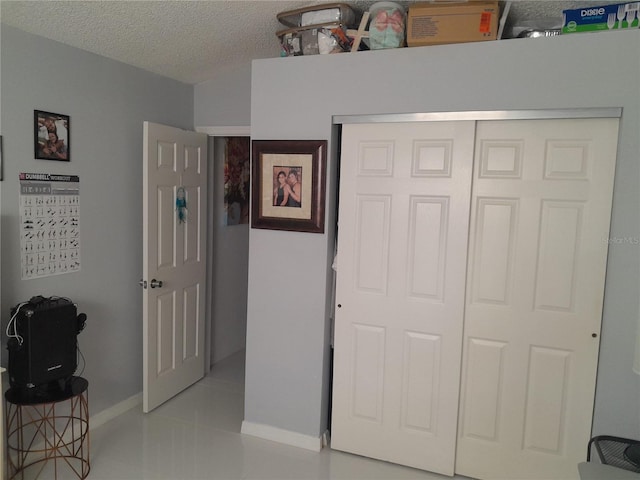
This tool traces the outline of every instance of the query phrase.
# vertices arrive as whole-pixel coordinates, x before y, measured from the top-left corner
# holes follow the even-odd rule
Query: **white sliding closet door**
[[[466,261],[475,122],[429,122],[425,123],[344,125],[341,159],[340,201],[335,330],[335,358],[331,442],[332,448],[451,475],[454,469],[460,376]]]
[[[480,479],[577,479],[577,464],[584,460],[591,429],[618,130],[618,118],[595,119],[446,121],[344,125],[341,165],[332,439],[333,448],[450,475],[456,473]]]
[[[495,121],[478,122],[476,145],[465,322],[463,374],[456,473],[483,479],[578,479],[577,463],[585,460],[592,420],[617,139],[618,119],[595,119]]]

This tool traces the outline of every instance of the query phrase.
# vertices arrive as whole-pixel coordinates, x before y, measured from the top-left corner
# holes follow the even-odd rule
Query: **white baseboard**
[[[108,408],[95,415],[89,417],[89,429],[92,430],[106,423],[142,403],[142,392],[138,393],[131,397]]]
[[[315,437],[274,427],[266,425],[243,421],[241,429],[241,433],[284,444],[318,452],[322,449],[326,433],[319,437]]]

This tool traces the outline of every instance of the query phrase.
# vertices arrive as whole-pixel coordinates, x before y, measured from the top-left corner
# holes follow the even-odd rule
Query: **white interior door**
[[[333,448],[446,474],[453,475],[459,390],[467,244],[473,150],[474,122],[343,125],[342,135],[336,300],[333,398],[331,444]]]
[[[578,477],[577,463],[584,461],[591,428],[602,309],[618,125],[618,119],[575,119],[567,120],[495,121],[479,122],[477,128],[464,342],[464,357],[456,473],[483,479],[566,479]]]
[[[148,412],[203,377],[205,366],[205,350],[206,245],[207,135],[144,122],[143,183],[143,279],[145,283],[143,293],[143,411]],[[176,197],[185,192],[186,206],[184,221],[179,220]]]

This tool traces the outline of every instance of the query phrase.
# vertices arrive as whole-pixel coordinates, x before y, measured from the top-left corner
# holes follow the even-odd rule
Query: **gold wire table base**
[[[82,377],[72,377],[73,386],[59,395],[53,395],[50,400],[37,400],[29,399],[25,401],[11,389],[5,394],[6,402],[7,463],[9,480],[38,479],[42,473],[46,479],[57,479],[59,474],[72,472],[80,479],[86,479],[90,471],[89,448],[88,382]]]

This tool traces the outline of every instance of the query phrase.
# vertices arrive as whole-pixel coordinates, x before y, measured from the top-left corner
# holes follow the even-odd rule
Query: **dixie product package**
[[[418,3],[409,5],[407,25],[407,43],[409,47],[418,46],[496,40],[499,22],[499,1],[471,1],[466,2]]]
[[[639,24],[638,15],[639,4],[635,1],[630,3],[612,4],[600,6],[590,6],[578,9],[563,10],[563,22],[562,33],[574,33],[594,31],[623,29],[632,28],[637,28]]]

